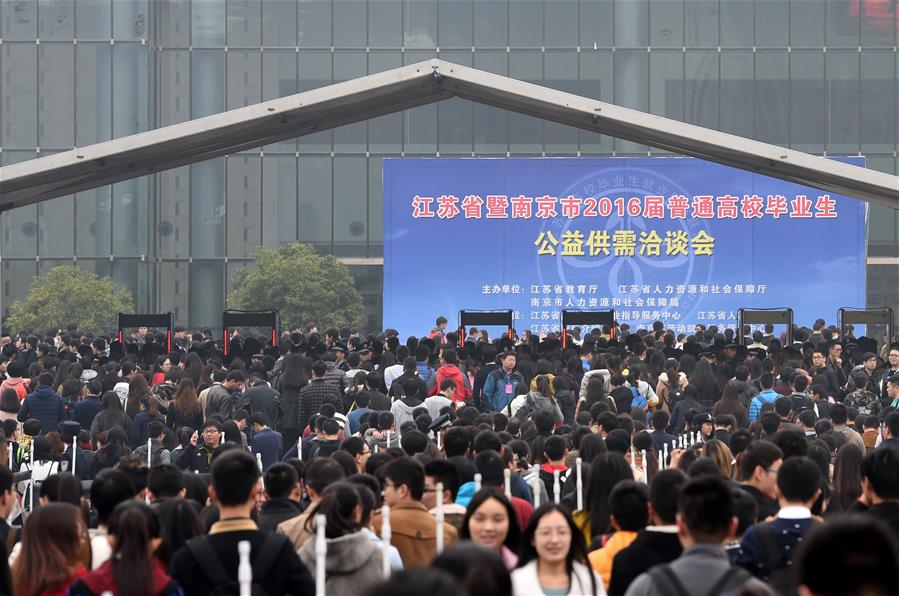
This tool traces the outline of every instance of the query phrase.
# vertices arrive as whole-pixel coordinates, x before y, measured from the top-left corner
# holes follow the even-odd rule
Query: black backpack
[[[770,571],[766,582],[777,595],[788,595],[797,593],[793,586],[791,561],[792,553],[784,553],[772,527],[771,522],[767,522],[756,525],[757,534],[763,550],[764,563]]]
[[[187,541],[186,545],[198,564],[202,572],[215,587],[209,594],[220,596],[240,596],[240,581],[225,570],[214,549],[210,545],[206,536],[197,536]],[[260,582],[265,579],[275,562],[286,540],[284,536],[272,533],[265,533],[264,538],[259,551],[252,563],[252,575],[251,592],[252,596],[269,596]]]
[[[664,596],[701,596],[703,595],[690,594],[686,588],[671,568],[670,564],[659,564],[648,571],[649,575],[658,593]],[[731,566],[711,588],[705,596],[713,596],[736,589],[752,577],[750,573],[741,567]]]

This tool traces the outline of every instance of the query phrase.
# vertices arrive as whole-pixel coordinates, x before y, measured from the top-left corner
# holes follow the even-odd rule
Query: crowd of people
[[[677,336],[658,322],[649,329],[572,329],[563,345],[558,334],[490,337],[473,328],[462,343],[441,316],[428,334],[403,340],[395,330],[365,335],[346,328],[319,332],[313,324],[283,333],[276,345],[256,335],[233,335],[226,346],[208,331],[175,330],[172,346],[164,335],[143,328],[123,340],[72,328],[0,338],[0,594],[94,595],[273,594],[488,596],[787,594],[849,596],[899,593],[899,343],[842,333],[823,321],[793,329],[790,342],[772,330],[697,328]]]

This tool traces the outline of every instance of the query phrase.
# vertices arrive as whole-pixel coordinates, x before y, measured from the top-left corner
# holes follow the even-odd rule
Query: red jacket
[[[472,397],[471,390],[466,386],[463,374],[459,368],[453,364],[444,364],[437,369],[436,374],[436,381],[429,394],[434,395],[439,392],[441,383],[445,379],[450,379],[454,381],[456,388],[456,392],[453,398],[454,402],[466,401]]]

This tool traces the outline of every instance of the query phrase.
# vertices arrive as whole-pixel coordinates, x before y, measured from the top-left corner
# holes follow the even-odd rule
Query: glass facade
[[[899,134],[899,6],[880,0],[129,0],[0,0],[0,160],[6,165],[437,57],[445,60],[819,155],[866,155],[868,167],[896,175]],[[665,155],[664,151],[454,99],[431,105],[3,213],[0,222],[3,315],[11,302],[27,294],[29,278],[63,262],[113,277],[131,289],[139,311],[175,311],[179,323],[216,327],[234,272],[250,263],[253,247],[299,240],[347,260],[356,276],[374,328],[380,324],[383,241],[381,163],[386,156],[482,156]],[[899,211],[871,205],[869,216],[868,304],[899,307]],[[808,238],[806,251],[824,239]]]

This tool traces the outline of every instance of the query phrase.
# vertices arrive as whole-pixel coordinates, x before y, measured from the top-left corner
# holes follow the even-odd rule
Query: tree
[[[55,266],[47,273],[32,280],[29,293],[25,301],[13,303],[6,323],[14,331],[44,331],[48,329],[64,328],[76,323],[80,329],[98,332],[106,332],[117,327],[117,313],[134,313],[132,296],[129,290],[115,283],[113,279],[85,271],[74,265]]]
[[[255,265],[239,270],[235,275],[233,289],[228,297],[228,308],[247,310],[279,310],[283,325],[301,325],[313,320],[320,329],[345,326],[360,327],[364,319],[363,299],[355,287],[354,280],[347,267],[332,256],[320,256],[311,245],[292,243],[276,250],[259,247],[254,253]]]

